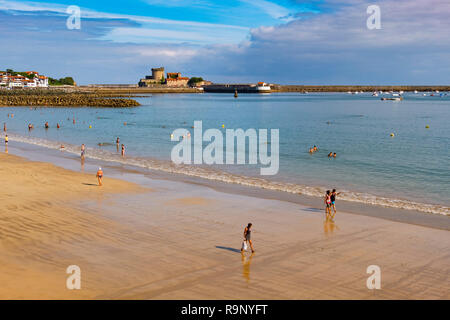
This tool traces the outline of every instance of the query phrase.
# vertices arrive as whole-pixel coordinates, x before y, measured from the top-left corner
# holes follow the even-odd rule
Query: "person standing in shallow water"
[[[84,159],[85,157],[85,146],[83,143],[81,146],[81,159]]]
[[[121,149],[121,154],[123,158],[125,155],[125,148],[124,144],[122,144]]]
[[[248,223],[247,227],[244,230],[244,241],[245,241],[249,244],[253,254],[255,251],[253,247],[252,241],[251,238],[251,233],[252,223]],[[243,252],[243,248],[242,247],[241,252]]]

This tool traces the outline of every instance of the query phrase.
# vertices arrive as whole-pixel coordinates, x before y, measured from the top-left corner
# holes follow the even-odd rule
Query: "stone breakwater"
[[[132,107],[141,106],[138,102],[132,99],[106,98],[101,95],[95,94],[88,94],[64,93],[62,94],[0,94],[0,106],[39,106],[62,107],[78,106],[95,107]]]

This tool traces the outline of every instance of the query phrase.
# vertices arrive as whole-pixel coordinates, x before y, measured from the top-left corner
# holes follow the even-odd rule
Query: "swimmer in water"
[[[313,150],[315,152],[319,151],[318,150],[317,146],[314,145]]]
[[[4,126],[3,131],[6,132],[7,130],[6,123],[4,123]]]
[[[99,186],[102,186],[102,182],[103,172],[101,167],[100,166],[97,172],[96,177],[97,177]]]
[[[309,151],[310,154],[313,154],[314,151],[313,148],[310,148]]]
[[[330,159],[333,155],[331,151],[328,155],[328,156]]]
[[[61,128],[60,127],[59,123],[57,123],[57,129]]]
[[[336,152],[335,154],[334,152],[333,157],[336,158],[337,156]]]
[[[49,128],[49,125],[47,121],[44,126],[46,130],[47,129]]]

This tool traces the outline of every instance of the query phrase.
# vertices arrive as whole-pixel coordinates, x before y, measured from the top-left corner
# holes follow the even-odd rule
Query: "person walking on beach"
[[[330,190],[327,190],[324,198],[324,202],[326,206],[325,210],[326,216],[327,221],[328,219],[331,215],[331,194]]]
[[[81,146],[81,159],[84,159],[85,155],[85,146],[83,143]]]
[[[8,144],[8,141],[9,139],[7,134],[5,137],[5,146],[9,145]]]
[[[121,154],[123,158],[125,155],[125,147],[123,143],[121,146]]]
[[[101,167],[100,166],[97,172],[96,177],[97,177],[99,186],[102,186],[102,182],[103,172]]]
[[[244,242],[247,242],[250,246],[252,253],[256,252],[255,251],[252,244],[251,237],[251,231],[252,223],[248,223],[247,227],[244,230]],[[244,248],[241,248],[241,252],[243,252]]]
[[[331,202],[330,215],[331,213],[331,208],[333,208],[334,213],[331,217],[332,221],[337,213],[335,203],[337,195],[338,195],[341,193],[337,193],[335,188],[334,190],[333,188],[330,198]]]

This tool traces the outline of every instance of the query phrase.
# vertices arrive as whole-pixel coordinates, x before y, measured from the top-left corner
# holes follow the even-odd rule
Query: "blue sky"
[[[354,0],[283,0],[279,1],[259,0],[235,0],[223,1],[201,0],[176,0],[88,1],[84,0],[12,1],[0,0],[0,31],[2,54],[0,69],[33,70],[55,77],[72,75],[79,84],[98,83],[135,83],[155,66],[165,66],[167,71],[178,71],[189,76],[200,76],[218,82],[245,82],[264,81],[277,83],[320,84],[450,84],[450,0],[382,0],[376,1]],[[366,28],[367,6],[375,3],[380,6],[382,29],[370,30]],[[81,9],[81,30],[68,30],[66,26],[68,5],[78,5]]]

